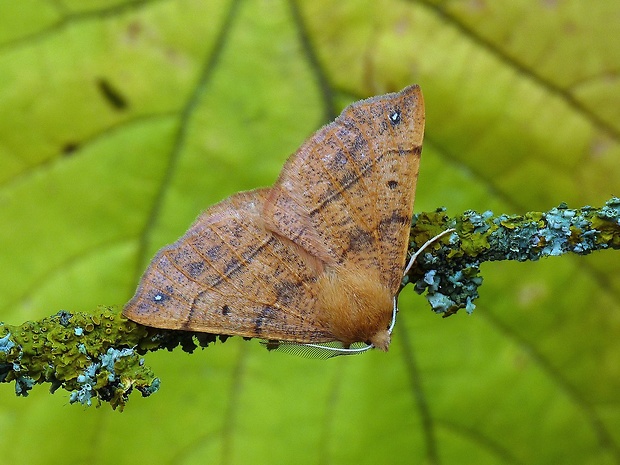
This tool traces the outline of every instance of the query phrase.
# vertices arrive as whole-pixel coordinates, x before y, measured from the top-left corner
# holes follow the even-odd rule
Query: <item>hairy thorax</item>
[[[390,290],[381,283],[378,271],[365,269],[355,269],[339,267],[328,267],[320,277],[318,283],[318,294],[321,322],[333,335],[336,339],[347,345],[357,342],[370,343],[382,350],[387,351],[390,341],[390,335],[388,331],[392,316],[393,298]]]

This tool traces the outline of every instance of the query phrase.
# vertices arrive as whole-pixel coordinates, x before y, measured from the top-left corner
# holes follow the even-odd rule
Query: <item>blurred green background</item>
[[[89,0],[0,0],[0,319],[13,324],[67,310],[90,311],[98,304],[123,304],[133,293],[139,276],[156,250],[181,235],[202,209],[237,191],[272,184],[288,154],[351,101],[420,83],[426,98],[427,128],[415,209],[420,212],[445,205],[452,215],[469,208],[509,214],[548,209],[565,200],[571,206],[600,205],[620,188],[620,3],[616,0],[418,0],[232,0]],[[27,399],[14,397],[13,385],[0,385],[0,443],[4,463],[321,464],[425,463],[430,464],[620,464],[620,281],[618,252],[601,252],[587,257],[564,257],[533,263],[484,264],[485,281],[475,314],[440,318],[408,286],[401,295],[399,319],[390,352],[320,361],[267,352],[256,343],[233,339],[188,356],[180,351],[147,355],[147,361],[162,379],[162,390],[147,400],[134,393],[124,413],[68,404],[68,392],[35,388]]]

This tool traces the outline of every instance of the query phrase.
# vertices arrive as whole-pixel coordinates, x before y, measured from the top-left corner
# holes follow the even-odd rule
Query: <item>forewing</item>
[[[189,230],[175,243],[162,249],[152,261],[142,280],[134,297],[124,308],[124,315],[138,323],[161,328],[176,329],[301,342],[311,342],[333,340],[329,333],[310,318],[316,303],[314,288],[316,273],[305,261],[304,253],[266,230],[261,217],[265,196],[269,191],[265,189],[236,194],[204,212]]]
[[[372,267],[378,269],[385,285],[395,294],[400,284],[405,260],[424,129],[424,108],[421,92],[418,86],[411,86],[398,93],[381,96],[357,102],[346,108],[334,122],[322,128],[301,147],[286,163],[278,180],[268,195],[265,205],[265,222],[268,228],[296,243],[328,265]]]

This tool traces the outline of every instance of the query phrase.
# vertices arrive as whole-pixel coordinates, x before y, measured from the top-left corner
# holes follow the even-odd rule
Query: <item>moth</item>
[[[420,88],[415,84],[400,91],[352,103],[331,123],[320,129],[287,160],[273,187],[237,193],[206,210],[180,239],[160,250],[149,265],[133,297],[123,309],[124,316],[138,323],[154,327],[240,336],[284,343],[317,344],[336,342],[345,348],[360,342],[386,351],[390,343],[391,323],[404,269],[424,131],[424,104]]]

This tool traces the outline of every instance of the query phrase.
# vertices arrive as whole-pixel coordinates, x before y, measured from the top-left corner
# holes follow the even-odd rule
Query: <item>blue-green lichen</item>
[[[3,352],[9,352],[15,345],[15,344],[11,339],[11,335],[8,331],[7,333],[4,337],[0,338],[0,351]]]
[[[115,371],[118,369],[117,362],[124,357],[131,357],[136,353],[132,348],[117,349],[109,347],[107,351],[86,367],[82,373],[77,376],[76,381],[79,387],[71,393],[70,399],[70,403],[78,402],[89,407],[92,403],[92,399],[98,396],[98,392],[105,387],[116,386],[123,392],[132,386],[124,385],[120,374]],[[144,388],[151,393],[156,391],[152,384]],[[159,386],[159,380],[155,378],[152,382],[156,381],[155,386]],[[138,358],[138,366],[143,366],[143,363]],[[132,359],[130,364],[134,362]]]
[[[534,261],[542,258],[572,253],[584,255],[605,248],[620,248],[620,199],[613,197],[600,210],[589,206],[578,209],[569,209],[565,203],[546,212],[531,212],[524,215],[500,215],[495,217],[491,211],[480,213],[469,210],[453,221],[445,215],[445,209],[439,209],[434,212],[414,215],[411,236],[414,244],[422,244],[445,229],[456,227],[456,233],[447,241],[442,239],[430,247],[434,252],[422,254],[403,283],[414,282],[416,291],[425,294],[433,311],[447,316],[463,308],[470,313],[475,307],[474,301],[478,296],[477,288],[482,284],[482,278],[479,274],[479,267],[482,262],[499,260]]]

